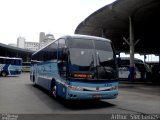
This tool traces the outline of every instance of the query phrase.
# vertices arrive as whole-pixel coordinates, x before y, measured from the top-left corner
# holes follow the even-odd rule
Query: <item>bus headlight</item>
[[[70,86],[67,87],[71,90],[74,90],[83,91],[83,88],[75,86],[68,85]]]
[[[111,90],[118,90],[118,86],[113,86],[112,85]]]

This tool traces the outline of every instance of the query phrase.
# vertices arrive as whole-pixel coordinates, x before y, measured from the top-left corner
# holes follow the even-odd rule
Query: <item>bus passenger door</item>
[[[67,64],[68,58],[67,50],[66,46],[65,41],[64,39],[60,39],[59,41],[58,56],[58,64],[59,72],[60,76],[64,79],[66,79]]]
[[[61,77],[61,81],[64,82],[66,81],[67,73],[67,65],[68,59],[67,50],[66,46],[65,41],[64,39],[60,39],[59,42],[58,47],[59,45],[58,52],[58,69],[60,77]],[[65,97],[64,91],[64,87],[66,87],[62,84],[58,84],[57,87],[57,91],[59,95]]]

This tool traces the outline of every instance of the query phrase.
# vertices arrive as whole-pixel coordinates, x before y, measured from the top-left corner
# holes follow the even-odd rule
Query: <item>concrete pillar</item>
[[[130,81],[133,82],[134,80],[135,67],[134,66],[134,31],[132,18],[129,16],[129,35],[130,45],[129,43],[130,47]]]
[[[26,61],[29,62],[30,61],[29,52],[26,56]]]
[[[146,62],[146,54],[144,54],[144,62]]]

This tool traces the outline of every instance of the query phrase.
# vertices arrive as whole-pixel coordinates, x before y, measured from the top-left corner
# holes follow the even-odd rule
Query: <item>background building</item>
[[[45,37],[45,33],[44,32],[40,32],[39,37],[39,43],[43,42]]]
[[[36,51],[39,49],[39,43],[37,42],[25,42],[25,49]]]
[[[53,34],[46,34],[46,36],[44,32],[41,32],[39,38],[39,49],[43,48],[45,46],[54,40],[56,39],[54,37]]]
[[[30,50],[36,51],[42,48],[54,40],[56,39],[54,38],[53,34],[46,34],[46,36],[44,32],[40,32],[39,37],[39,42],[27,42],[24,37],[18,37],[17,40],[17,46],[18,48],[22,48]]]
[[[25,48],[25,38],[20,36],[17,38],[17,47],[20,48]]]

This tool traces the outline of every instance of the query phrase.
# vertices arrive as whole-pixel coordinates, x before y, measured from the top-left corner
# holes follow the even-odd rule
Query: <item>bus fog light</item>
[[[114,94],[114,96],[117,96],[119,94]]]
[[[83,88],[74,86],[69,86],[67,87],[71,90],[74,90],[83,91]]]
[[[68,94],[70,98],[71,97],[77,97],[77,95],[72,94]]]
[[[113,86],[112,85],[111,90],[118,90],[118,86]]]

